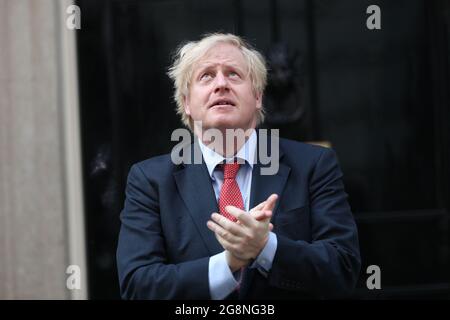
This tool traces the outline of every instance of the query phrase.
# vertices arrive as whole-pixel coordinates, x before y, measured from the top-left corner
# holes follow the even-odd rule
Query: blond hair
[[[225,43],[232,44],[240,50],[247,64],[248,69],[247,71],[252,83],[254,93],[262,96],[267,83],[267,70],[264,57],[242,38],[232,34],[215,33],[205,35],[198,41],[193,41],[186,43],[178,48],[174,57],[174,61],[168,72],[169,77],[173,80],[175,90],[174,97],[177,107],[177,113],[181,115],[181,120],[188,128],[193,129],[193,122],[189,115],[186,114],[184,107],[184,98],[187,97],[192,76],[194,65],[212,48],[219,43]],[[256,126],[264,121],[264,108],[258,110]]]

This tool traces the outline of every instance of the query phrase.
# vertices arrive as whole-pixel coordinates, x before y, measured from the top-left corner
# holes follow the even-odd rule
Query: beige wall
[[[84,228],[82,204],[77,89],[76,82],[75,31],[68,30],[65,25],[67,1],[62,0],[0,0],[0,299],[57,299],[86,298],[86,275],[84,241]],[[82,290],[67,290],[66,285],[66,267],[72,263],[81,267]]]

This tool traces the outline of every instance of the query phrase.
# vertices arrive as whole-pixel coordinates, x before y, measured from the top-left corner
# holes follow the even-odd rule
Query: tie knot
[[[236,176],[240,167],[240,164],[238,163],[225,163],[227,164],[222,164],[220,165],[223,171],[224,175],[224,179],[235,179]]]

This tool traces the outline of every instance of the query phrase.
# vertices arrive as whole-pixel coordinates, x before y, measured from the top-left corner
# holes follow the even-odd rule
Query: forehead
[[[212,66],[221,65],[232,66],[237,67],[245,70],[247,66],[246,61],[240,49],[233,45],[228,43],[217,43],[206,52],[194,65],[194,70]]]

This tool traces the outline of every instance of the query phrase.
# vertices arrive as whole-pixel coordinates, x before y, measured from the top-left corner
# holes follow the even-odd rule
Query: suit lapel
[[[252,172],[252,178],[250,202],[250,209],[267,199],[271,194],[276,193],[279,197],[273,212],[272,219],[279,207],[279,202],[290,172],[290,167],[282,162],[284,154],[283,150],[280,147],[279,152],[279,168],[277,173],[273,175],[261,175],[261,169],[265,167],[260,161],[258,151],[257,152],[257,159]],[[272,154],[270,139],[266,134],[258,134],[258,143],[257,150],[259,150],[259,144],[260,140],[265,139],[269,148],[267,148],[269,154]]]
[[[279,200],[283,191],[290,171],[290,167],[281,163],[280,165],[278,173],[274,175],[261,175],[260,172],[261,167],[259,164],[255,164],[252,174],[251,199],[250,208],[254,207],[258,204],[266,200],[271,194],[275,193],[278,195],[278,199],[272,215],[272,220],[275,215],[278,209],[279,205]]]
[[[194,164],[192,151],[201,153],[197,142],[191,146],[191,164],[185,165],[183,169],[174,173],[174,176],[180,195],[184,201],[193,220],[211,255],[214,255],[224,250],[215,237],[214,233],[208,229],[206,224],[213,212],[219,212],[218,206],[212,185],[206,165],[202,159],[202,164]]]

